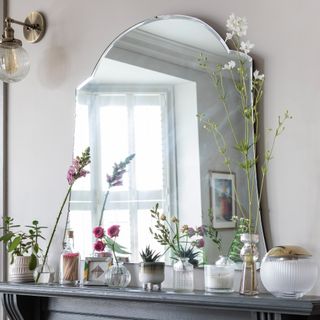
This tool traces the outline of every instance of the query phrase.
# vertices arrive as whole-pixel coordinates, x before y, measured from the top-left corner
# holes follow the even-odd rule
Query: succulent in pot
[[[160,292],[161,288],[161,284],[164,280],[164,270],[165,266],[164,262],[160,262],[158,261],[162,254],[156,252],[150,248],[149,244],[140,254],[143,261],[140,265],[139,279],[142,285],[145,290],[153,290],[155,284]]]

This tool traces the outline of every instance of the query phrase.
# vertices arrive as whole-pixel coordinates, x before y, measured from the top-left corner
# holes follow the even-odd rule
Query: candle
[[[205,265],[205,290],[209,292],[229,292],[233,291],[234,270],[233,267],[227,266]]]

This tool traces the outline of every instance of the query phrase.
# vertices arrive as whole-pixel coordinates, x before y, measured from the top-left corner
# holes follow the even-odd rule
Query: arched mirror
[[[152,223],[150,209],[158,202],[160,209],[168,215],[179,217],[180,223],[195,226],[209,223],[208,211],[212,206],[214,194],[212,190],[212,176],[221,177],[226,170],[212,137],[200,124],[196,114],[204,113],[218,121],[227,140],[229,135],[225,114],[208,74],[199,64],[200,53],[206,56],[210,67],[236,59],[235,53],[229,50],[222,38],[209,26],[200,20],[186,16],[175,15],[157,17],[143,22],[126,31],[110,44],[100,58],[90,78],[78,87],[76,93],[76,116],[74,154],[79,154],[87,145],[91,147],[92,161],[88,177],[77,182],[72,192],[70,204],[69,225],[75,232],[75,244],[84,257],[92,254],[92,228],[98,225],[107,189],[106,175],[112,173],[113,164],[122,161],[131,154],[136,154],[128,166],[123,185],[112,188],[104,208],[102,225],[120,224],[121,228],[119,242],[131,251],[130,261],[138,263],[140,250],[150,243],[161,250],[150,234],[149,227]],[[223,248],[228,248],[235,232],[234,225],[230,217],[222,217],[217,226],[223,239]],[[245,200],[248,196],[245,189],[240,189],[245,175],[235,165],[232,169],[232,177],[239,188],[239,196]],[[231,117],[235,128],[240,134],[245,130],[240,114],[231,110]],[[235,106],[238,99],[231,79],[226,79],[226,92]],[[208,241],[205,249],[212,259],[218,253]],[[266,250],[261,229],[260,254]],[[229,192],[228,185],[220,184],[220,192]],[[247,65],[251,71],[251,58],[247,56]]]

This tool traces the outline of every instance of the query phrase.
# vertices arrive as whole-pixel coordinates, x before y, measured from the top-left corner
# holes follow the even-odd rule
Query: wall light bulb
[[[28,73],[30,68],[30,64],[28,54],[25,49],[20,46],[15,48],[9,47],[0,47],[0,79],[5,82],[10,83],[19,81],[26,77]]]

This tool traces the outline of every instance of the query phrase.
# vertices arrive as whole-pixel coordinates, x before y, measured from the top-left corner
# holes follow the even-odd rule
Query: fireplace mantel
[[[62,286],[57,284],[47,285],[0,283],[0,291],[3,296],[3,304],[11,320],[41,320],[45,319],[56,320],[122,319],[151,320],[177,319],[190,320],[195,319],[199,320],[246,319],[268,320],[287,319],[320,319],[320,297],[314,297],[310,296],[297,300],[279,299],[265,293],[255,297],[242,296],[237,293],[229,294],[208,294],[202,291],[196,291],[191,294],[178,294],[170,291],[152,292],[146,292],[139,288],[111,289],[104,287],[76,287]]]

